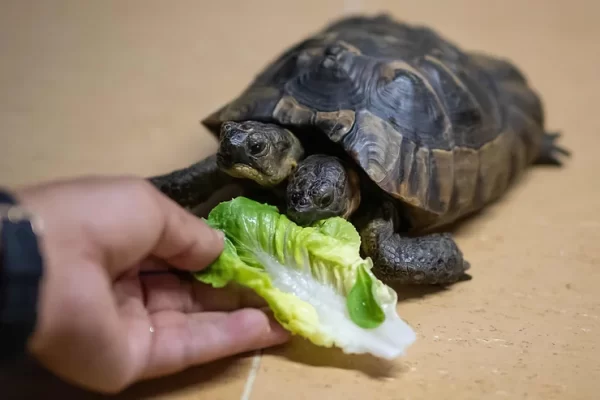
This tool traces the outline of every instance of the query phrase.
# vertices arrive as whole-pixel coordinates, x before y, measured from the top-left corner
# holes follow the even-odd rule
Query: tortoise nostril
[[[221,134],[228,135],[229,135],[233,132],[239,131],[241,127],[241,124],[233,121],[226,121],[228,122],[224,122],[221,126]]]
[[[290,202],[292,207],[298,207],[302,208],[307,206],[308,202],[307,198],[300,193],[293,193],[290,197]]]

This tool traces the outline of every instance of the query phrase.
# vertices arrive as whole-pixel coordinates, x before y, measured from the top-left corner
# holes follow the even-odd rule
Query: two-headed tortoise
[[[533,164],[561,165],[557,155],[570,153],[555,145],[556,134],[546,132],[542,103],[522,73],[508,61],[480,53],[463,51],[428,28],[400,23],[385,14],[372,17],[355,16],[335,21],[323,30],[288,49],[264,69],[240,96],[204,120],[203,124],[221,140],[217,153],[191,166],[150,179],[159,189],[183,206],[192,207],[206,200],[216,189],[234,182],[249,183],[272,194],[271,204],[278,204],[290,219],[305,225],[333,215],[351,219],[361,234],[363,255],[373,258],[375,274],[388,282],[431,284],[449,284],[461,279],[469,266],[450,234],[431,231],[477,211],[501,196],[524,169]]]

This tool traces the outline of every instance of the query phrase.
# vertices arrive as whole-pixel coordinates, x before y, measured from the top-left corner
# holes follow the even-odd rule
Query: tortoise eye
[[[332,203],[333,199],[333,195],[330,193],[325,193],[320,197],[319,202],[321,207],[326,207],[330,205]]]
[[[252,155],[257,156],[264,152],[264,151],[266,148],[266,143],[264,142],[256,142],[252,144],[251,145],[249,149],[251,154]]]

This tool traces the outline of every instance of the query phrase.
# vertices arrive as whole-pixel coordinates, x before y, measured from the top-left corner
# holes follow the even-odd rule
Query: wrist
[[[19,204],[18,200],[9,192],[0,189],[0,360],[19,358],[25,353],[28,341],[37,323],[37,313],[39,290],[39,285],[42,277],[43,263],[38,241],[41,225],[38,219]]]

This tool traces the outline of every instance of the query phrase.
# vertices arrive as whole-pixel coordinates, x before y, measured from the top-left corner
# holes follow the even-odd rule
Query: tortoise
[[[373,272],[387,283],[449,285],[466,278],[470,265],[450,233],[442,229],[479,211],[502,196],[529,165],[562,165],[559,155],[569,156],[571,152],[557,145],[559,133],[546,131],[542,101],[523,73],[509,60],[483,52],[463,50],[429,27],[402,22],[385,13],[373,15],[352,15],[332,21],[320,31],[291,46],[265,67],[239,96],[201,121],[219,140],[218,152],[187,167],[149,178],[157,188],[184,207],[191,208],[207,200],[215,190],[233,183],[243,185],[249,196],[271,202],[296,223],[306,226],[327,217],[339,216],[352,221],[362,237],[361,253],[374,261]]]

